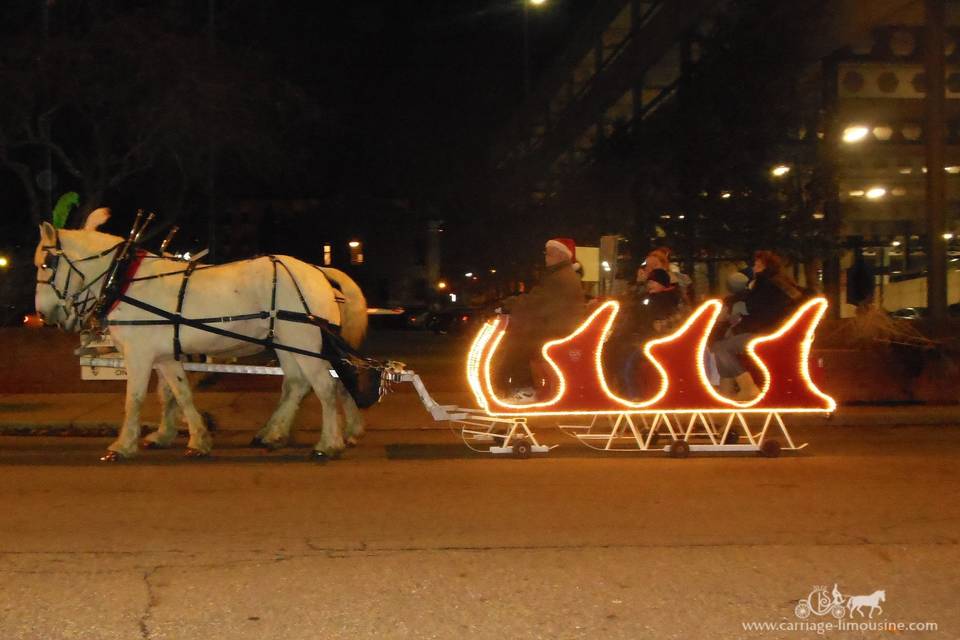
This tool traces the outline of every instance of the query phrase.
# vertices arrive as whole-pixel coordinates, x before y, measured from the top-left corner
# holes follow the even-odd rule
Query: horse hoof
[[[345,441],[345,445],[349,448],[353,448],[357,446],[358,444],[358,439],[354,437],[348,437]]]
[[[265,442],[258,436],[253,437],[248,446],[251,448],[267,448]]]
[[[184,457],[191,458],[206,458],[210,456],[210,452],[205,452],[198,449],[191,448],[187,448],[184,453]]]
[[[123,461],[124,457],[116,451],[108,450],[104,455],[99,458],[100,462],[111,463],[118,463]]]

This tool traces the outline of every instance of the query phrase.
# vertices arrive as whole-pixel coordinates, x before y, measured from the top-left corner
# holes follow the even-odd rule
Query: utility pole
[[[927,269],[927,305],[929,316],[933,322],[939,324],[945,321],[947,316],[946,241],[943,236],[946,229],[945,220],[945,83],[944,35],[945,27],[945,0],[925,0],[925,70],[927,80],[925,138],[927,171],[926,175]]]
[[[45,193],[45,208],[43,215],[47,217],[52,216],[54,182],[52,164],[52,153],[49,145],[52,141],[52,129],[49,115],[44,114],[38,124],[41,137],[46,143],[43,148],[44,160],[44,169],[42,173],[44,177],[39,186]],[[53,0],[40,0],[41,6],[41,27],[43,43],[43,55],[46,55],[49,38],[50,18],[50,6]],[[49,108],[49,88],[45,86],[44,91],[45,100],[42,106],[42,110]]]
[[[529,0],[522,0],[523,10],[523,33],[522,35],[523,49],[522,55],[523,59],[523,97],[525,102],[529,99],[531,82],[530,75],[530,55],[529,32]]]
[[[829,58],[823,62],[822,71],[823,139],[820,144],[820,160],[825,191],[823,204],[824,216],[824,224],[828,234],[835,240],[842,227],[841,212],[838,188],[838,149],[840,134],[837,118],[837,65],[835,59]],[[831,248],[823,258],[823,291],[829,303],[829,314],[834,319],[839,319],[841,315],[840,295],[841,291],[841,266],[839,252],[840,246]]]
[[[207,179],[208,201],[208,223],[209,259],[211,263],[216,262],[217,227],[216,169],[217,151],[215,137],[212,126],[208,146],[208,174]],[[209,70],[212,76],[216,57],[215,15],[216,11],[215,0],[208,0],[208,60]]]

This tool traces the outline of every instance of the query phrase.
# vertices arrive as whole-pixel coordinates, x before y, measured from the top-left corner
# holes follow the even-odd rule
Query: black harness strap
[[[178,275],[185,274],[188,269],[183,269],[185,270],[168,272],[146,276],[130,278],[128,282],[132,283]],[[221,265],[198,265],[192,270],[199,271],[219,266]],[[144,256],[147,258],[156,258],[166,260],[175,260],[179,261],[179,259],[154,256]]]
[[[330,285],[334,291],[334,299],[339,304],[343,304],[347,301],[340,284],[334,280],[324,271],[322,267],[315,265],[311,265],[315,269],[321,273]]]
[[[324,340],[320,353],[277,343],[269,339],[259,339],[209,325],[206,320],[220,321],[220,319],[197,319],[185,318],[178,313],[173,313],[125,295],[120,295],[120,301],[149,312],[159,316],[165,320],[115,321],[107,321],[111,325],[173,324],[176,332],[180,324],[196,329],[269,348],[279,349],[298,354],[330,360],[338,355],[333,348],[333,341],[328,349],[328,340]],[[316,325],[323,331],[342,342],[338,335],[333,331],[325,326],[326,321],[317,318],[310,320],[305,317],[295,320]],[[262,318],[261,312],[256,314],[247,314],[240,316],[227,317],[222,321],[230,321],[226,318],[232,318],[237,320],[244,319]],[[304,316],[291,312],[280,312],[286,315]],[[179,360],[179,352],[175,355]],[[283,319],[293,319],[291,316]]]
[[[279,261],[274,255],[268,256],[271,261],[272,269],[272,285],[271,296],[270,315],[267,341],[272,342],[275,336],[276,305],[277,291],[277,262]]]
[[[174,358],[179,361],[181,354],[180,329],[180,323],[183,319],[181,314],[185,295],[189,279],[196,266],[196,262],[191,262],[184,271],[180,289],[179,290],[176,309],[176,317],[180,319],[179,321],[174,323],[174,334],[173,338]],[[125,297],[121,295],[121,299]]]

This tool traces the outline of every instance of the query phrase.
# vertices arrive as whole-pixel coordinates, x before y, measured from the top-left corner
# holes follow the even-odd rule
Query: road
[[[814,443],[800,454],[771,460],[750,456],[671,459],[657,455],[604,457],[569,441],[543,459],[489,459],[466,451],[448,431],[374,431],[342,460],[320,466],[304,461],[315,434],[300,434],[299,447],[268,455],[242,447],[250,433],[219,434],[214,460],[183,461],[177,452],[148,452],[135,462],[105,467],[93,462],[108,440],[96,438],[0,438],[0,639],[468,638],[889,638],[882,632],[747,631],[744,623],[798,623],[794,608],[817,584],[855,595],[886,591],[876,622],[936,622],[937,632],[902,632],[897,637],[960,637],[960,552],[960,449],[957,427],[819,428],[795,434]],[[544,431],[548,442],[563,437]],[[830,621],[812,614],[809,623]]]

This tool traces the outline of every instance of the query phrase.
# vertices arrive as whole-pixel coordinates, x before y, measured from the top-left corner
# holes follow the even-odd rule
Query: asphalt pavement
[[[539,439],[557,449],[522,461],[471,452],[446,423],[431,421],[412,389],[403,385],[367,414],[368,436],[342,459],[321,466],[307,461],[321,417],[315,398],[306,400],[292,446],[270,453],[245,447],[277,401],[278,380],[215,380],[197,395],[197,406],[216,417],[215,449],[209,460],[183,459],[184,437],[169,451],[144,451],[134,460],[110,466],[98,462],[123,412],[119,383],[74,383],[78,370],[38,370],[21,360],[22,378],[7,368],[0,393],[0,639],[487,638],[944,638],[960,638],[960,552],[959,412],[953,406],[843,407],[832,417],[790,418],[792,436],[809,447],[771,460],[750,454],[669,458],[661,452],[605,453],[588,450],[544,419],[531,422]],[[413,335],[403,347],[440,403],[468,404],[459,366],[459,342]],[[844,599],[883,592],[882,608],[835,617],[819,604],[817,588],[832,593],[835,584]],[[842,623],[888,625],[887,631],[825,629]],[[148,401],[144,420],[156,421],[158,406]],[[798,618],[800,602],[813,603],[813,612]],[[910,630],[917,624],[936,625],[936,630]]]
[[[780,458],[698,456],[679,461],[660,454],[600,454],[546,428],[540,434],[545,442],[564,444],[547,455],[523,461],[470,453],[449,430],[375,430],[343,459],[320,466],[305,460],[315,433],[301,431],[292,447],[272,454],[246,448],[249,432],[221,433],[211,460],[185,460],[179,450],[146,452],[136,461],[106,467],[95,461],[108,438],[0,437],[0,639],[225,638],[722,638],[890,637],[884,632],[747,631],[744,624],[828,623],[830,616],[798,619],[795,606],[817,586],[836,584],[845,595],[886,591],[878,622],[937,624],[937,632],[900,632],[896,637],[958,637],[960,630],[956,593],[960,589],[958,443],[955,427],[798,427],[793,434],[811,446]]]

